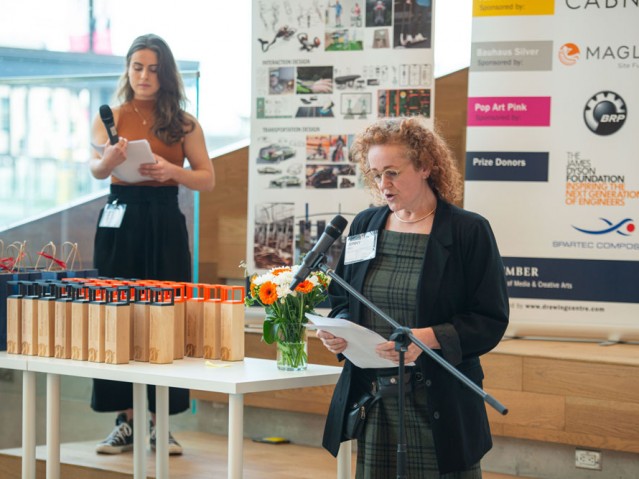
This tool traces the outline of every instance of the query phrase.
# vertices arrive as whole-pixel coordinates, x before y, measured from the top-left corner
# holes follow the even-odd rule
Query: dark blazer
[[[481,387],[483,376],[479,356],[493,349],[500,341],[508,325],[509,307],[503,265],[491,228],[487,220],[479,215],[464,210],[439,199],[423,265],[423,270],[418,286],[419,290],[416,317],[418,327],[432,327],[442,349],[436,352]],[[423,352],[416,362],[426,380],[429,412],[440,473],[464,470],[477,463],[493,445],[483,399],[454,377]],[[342,434],[343,421],[347,406],[361,393],[351,386],[361,370],[345,359],[344,368],[333,394],[324,431],[323,446],[336,457],[341,442],[346,440]],[[332,317],[344,317],[356,322],[360,322],[362,305],[334,281],[329,288]],[[366,209],[355,217],[348,236],[356,235],[368,231],[383,230],[390,210],[387,206]],[[360,292],[371,260],[344,266],[343,253],[334,272]]]

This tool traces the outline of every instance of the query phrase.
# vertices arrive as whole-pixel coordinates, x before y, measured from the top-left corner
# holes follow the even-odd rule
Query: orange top
[[[148,139],[152,152],[161,156],[171,163],[181,167],[183,166],[185,156],[183,146],[183,141],[168,145],[154,135],[151,130],[154,120],[154,116],[155,100],[133,100],[120,106],[116,128],[119,136],[123,137],[130,141],[135,140]],[[175,186],[178,184],[173,181],[162,182],[154,181],[143,181],[145,182],[135,183],[135,186]],[[111,180],[113,184],[127,185],[127,183],[112,175]]]

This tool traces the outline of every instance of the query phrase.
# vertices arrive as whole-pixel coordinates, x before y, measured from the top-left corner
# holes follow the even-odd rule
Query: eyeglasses
[[[387,168],[380,172],[376,170],[369,170],[366,174],[367,178],[368,178],[376,183],[381,183],[383,178],[388,181],[393,181],[397,179],[402,172],[403,171],[399,169]]]

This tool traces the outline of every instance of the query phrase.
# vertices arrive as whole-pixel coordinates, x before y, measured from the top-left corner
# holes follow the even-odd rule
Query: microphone
[[[306,254],[300,267],[294,277],[294,279],[289,288],[292,291],[309,276],[312,270],[316,268],[324,254],[330,247],[341,235],[348,222],[343,216],[337,215],[325,229],[320,238],[310,252]]]
[[[113,114],[111,109],[107,104],[100,106],[99,110],[100,116],[106,128],[109,139],[112,145],[118,143],[119,139],[117,132],[115,127]]]

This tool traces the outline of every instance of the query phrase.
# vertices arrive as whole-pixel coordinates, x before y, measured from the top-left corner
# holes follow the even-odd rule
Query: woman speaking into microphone
[[[361,212],[353,220],[343,253],[336,268],[337,274],[403,327],[410,328],[414,336],[478,386],[482,385],[483,373],[479,357],[498,345],[508,325],[509,309],[503,265],[490,225],[484,217],[453,205],[461,196],[462,181],[449,149],[441,137],[427,127],[423,117],[379,119],[357,136],[351,151],[375,197],[381,205]],[[493,444],[483,400],[412,342],[405,353],[405,374],[406,477],[412,478],[481,479],[480,460]],[[341,441],[357,439],[357,479],[383,479],[396,476],[398,461],[398,368],[359,368],[341,355],[347,348],[346,340],[319,330],[317,335],[329,351],[344,359],[344,367],[333,395],[326,423],[323,446],[336,456]],[[332,316],[348,319],[390,338],[394,328],[358,301],[335,281],[329,287]],[[400,357],[393,340],[381,342],[371,353],[398,365]],[[378,397],[365,408],[365,425],[361,424],[361,409],[352,406],[371,396]],[[363,236],[374,238],[366,243],[368,247],[357,246]]]

